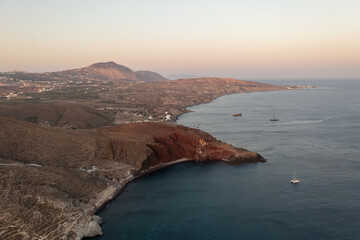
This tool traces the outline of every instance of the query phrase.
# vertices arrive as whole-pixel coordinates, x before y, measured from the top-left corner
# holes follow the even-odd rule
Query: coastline
[[[181,158],[170,162],[157,165],[140,171],[137,175],[133,175],[130,177],[120,180],[120,184],[116,186],[116,188],[111,195],[106,197],[105,201],[104,201],[99,205],[92,210],[92,213],[96,216],[100,212],[108,207],[110,203],[123,193],[128,184],[135,180],[153,172],[181,163],[195,161],[193,162],[197,162],[196,160],[188,158]],[[279,86],[278,89],[265,90],[255,91],[250,91],[234,93],[226,94],[219,96],[209,101],[203,102],[197,104],[186,106],[185,110],[187,111],[175,116],[175,120],[170,123],[175,124],[179,117],[185,114],[193,111],[186,109],[189,107],[191,107],[209,103],[221,97],[236,94],[256,92],[279,91],[287,90],[306,89],[311,88],[308,86],[295,86],[291,87],[287,86]],[[217,161],[222,161],[229,164],[232,164],[230,160],[226,159],[221,159]],[[101,232],[95,236],[103,235],[101,225],[101,220],[98,224],[100,228]],[[90,239],[93,237],[86,237],[86,239]],[[252,162],[247,162],[250,163]]]
[[[120,185],[116,186],[116,190],[112,193],[111,199],[107,199],[100,204],[100,206],[94,208],[93,212],[95,215],[99,212],[104,209],[114,200],[120,195],[124,192],[126,186],[133,181],[137,179],[145,176],[151,173],[177,164],[187,162],[194,161],[196,161],[188,158],[183,158],[167,163],[166,163],[151,167],[140,172],[140,174],[136,175],[132,175],[129,177],[120,180]]]
[[[178,119],[180,117],[185,114],[193,112],[194,111],[187,109],[190,107],[198,106],[203,104],[207,104],[212,102],[216,100],[221,97],[234,95],[237,94],[249,93],[258,92],[280,91],[288,90],[307,89],[316,88],[316,86],[290,86],[287,85],[283,86],[276,86],[279,88],[274,89],[270,89],[254,90],[239,92],[235,92],[221,95],[211,99],[208,101],[206,101],[198,103],[191,105],[187,105],[185,108],[185,112],[183,112],[179,114],[174,116],[174,120],[170,122],[176,124],[176,122]]]
[[[116,189],[112,194],[111,198],[106,200],[102,202],[100,206],[94,208],[93,212],[95,215],[108,207],[110,203],[123,193],[125,190],[126,186],[135,180],[145,176],[156,171],[164,169],[172,166],[175,165],[187,162],[197,162],[196,160],[188,158],[182,158],[171,162],[165,163],[155,166],[149,168],[140,172],[140,174],[126,178],[122,179]],[[224,162],[228,164],[231,164],[229,160],[225,159],[217,160],[220,162]]]
[[[188,158],[182,158],[174,161],[153,166],[140,172],[140,174],[136,175],[132,175],[131,177],[125,178],[120,183],[109,195],[105,196],[104,200],[98,206],[94,206],[94,208],[91,212],[93,213],[93,221],[89,223],[92,229],[98,229],[95,236],[93,231],[91,236],[85,236],[79,238],[81,239],[91,239],[98,236],[102,236],[103,234],[101,225],[103,224],[101,217],[98,216],[99,213],[107,208],[111,203],[113,201],[123,193],[125,192],[126,188],[131,182],[147,175],[156,171],[160,170],[179,164],[187,162],[199,162],[195,160]],[[232,164],[230,160],[226,159],[221,159],[217,162],[224,162],[228,164]],[[113,185],[112,185],[108,187],[113,187]],[[88,230],[88,227],[84,228]],[[103,192],[104,192],[108,189],[106,189]],[[214,160],[211,162],[215,162]],[[211,161],[207,161],[205,162],[209,162]]]

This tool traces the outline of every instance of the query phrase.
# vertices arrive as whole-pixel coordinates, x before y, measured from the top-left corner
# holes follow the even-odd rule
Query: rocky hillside
[[[153,82],[164,81],[169,80],[159,74],[155,72],[149,71],[136,71],[135,73],[137,77],[143,81],[148,82]]]
[[[258,154],[218,141],[207,133],[179,125],[160,123],[138,123],[88,130],[71,130],[60,128],[42,126],[13,119],[0,117],[0,239],[80,239],[86,236],[94,236],[101,233],[98,216],[93,215],[102,205],[115,196],[116,190],[120,188],[133,176],[140,175],[184,158],[200,161],[214,161],[221,160],[234,164],[253,162],[264,162],[263,158]]]

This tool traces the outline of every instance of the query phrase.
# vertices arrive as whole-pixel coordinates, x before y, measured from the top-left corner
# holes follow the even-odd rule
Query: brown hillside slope
[[[87,107],[82,105],[72,104],[29,104],[25,103],[23,104],[0,105],[0,116],[5,117],[11,117],[19,120],[23,120],[35,123],[53,126],[59,126],[77,128],[93,128],[107,125],[111,124],[112,120],[112,116],[106,114]]]
[[[165,81],[169,79],[167,79],[159,74],[155,72],[149,71],[136,71],[136,76],[142,80],[142,81],[149,82]]]

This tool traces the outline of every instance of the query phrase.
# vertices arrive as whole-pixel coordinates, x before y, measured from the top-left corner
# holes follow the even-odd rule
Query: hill
[[[53,77],[64,78],[76,80],[81,80],[87,78],[92,80],[105,81],[128,80],[135,81],[145,81],[143,82],[152,81],[163,81],[167,79],[157,73],[149,71],[141,71],[135,72],[126,66],[120,65],[114,62],[99,62],[101,63],[96,63],[84,68],[75,69],[57,72],[52,72],[47,74]]]

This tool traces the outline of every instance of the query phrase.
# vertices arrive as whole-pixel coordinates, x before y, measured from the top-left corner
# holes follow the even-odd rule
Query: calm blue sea
[[[128,185],[127,191],[117,198],[107,209],[102,211],[104,236],[96,239],[169,240],[192,239],[197,240],[272,239],[280,240],[297,239],[301,240],[312,239],[360,239],[360,80],[346,80],[288,81],[267,81],[275,84],[308,85],[317,85],[316,89],[246,93],[223,96],[210,103],[196,106],[190,108],[193,112],[180,117],[177,123],[192,127],[200,123],[200,129],[210,133],[217,138],[230,144],[257,152],[267,159],[268,163],[231,166],[221,162],[203,164],[185,163],[168,168],[139,179]],[[289,183],[294,171],[301,181],[297,186]],[[274,109],[279,122],[270,122]],[[240,112],[244,115],[235,119],[231,114]]]

